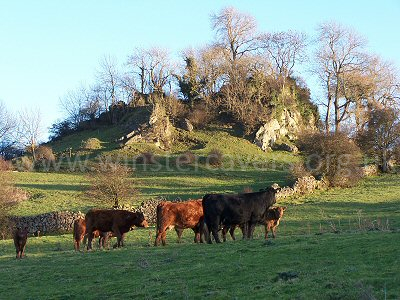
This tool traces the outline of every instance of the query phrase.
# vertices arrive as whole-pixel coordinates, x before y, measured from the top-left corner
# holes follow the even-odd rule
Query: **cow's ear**
[[[282,211],[284,211],[288,208],[285,206],[281,208],[284,210]]]

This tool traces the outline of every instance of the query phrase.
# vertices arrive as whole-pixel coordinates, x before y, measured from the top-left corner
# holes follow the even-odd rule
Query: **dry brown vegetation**
[[[132,178],[131,180],[132,169],[123,165],[115,163],[108,163],[104,164],[97,164],[87,176],[90,183],[90,186],[86,194],[91,198],[95,199],[109,207],[111,206],[118,207],[122,201],[126,200],[134,196],[138,191],[134,186]]]

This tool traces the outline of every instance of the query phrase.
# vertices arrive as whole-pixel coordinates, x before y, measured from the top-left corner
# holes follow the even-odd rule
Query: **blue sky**
[[[316,25],[324,21],[334,20],[352,27],[367,38],[369,50],[400,66],[400,1],[396,0],[366,1],[351,0],[321,1],[215,1],[210,0],[196,1],[129,1],[115,0],[111,1],[91,0],[40,0],[36,1],[0,0],[0,98],[10,110],[16,111],[24,107],[40,107],[43,115],[44,126],[49,127],[54,121],[63,117],[59,104],[59,98],[82,83],[89,84],[93,82],[101,59],[106,55],[114,56],[122,65],[135,47],[161,46],[170,49],[173,54],[186,48],[200,46],[212,41],[214,35],[210,27],[210,14],[218,11],[225,6],[233,6],[254,16],[261,31],[274,31],[292,29],[304,31],[311,36],[315,33]],[[318,97],[318,90],[314,81],[308,78],[308,74],[301,74],[307,79],[314,98]]]

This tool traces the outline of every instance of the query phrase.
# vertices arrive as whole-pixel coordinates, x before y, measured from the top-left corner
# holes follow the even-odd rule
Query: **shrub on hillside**
[[[55,160],[55,156],[53,152],[51,147],[49,147],[41,145],[36,150],[36,159],[39,160],[44,160],[53,161]]]
[[[334,133],[330,134],[322,133],[312,133],[310,134],[303,134],[299,139],[299,148],[305,155],[304,167],[309,173],[315,177],[325,177],[330,186],[334,186],[347,187],[355,185],[361,179],[362,175],[360,166],[362,157],[360,149],[348,136],[342,133]]]
[[[119,207],[121,201],[131,198],[137,194],[137,189],[135,189],[131,179],[132,169],[124,165],[116,163],[108,163],[104,164],[99,164],[93,167],[93,171],[87,175],[90,183],[90,187],[87,193],[88,196],[109,205],[113,205],[115,207]]]
[[[188,151],[178,156],[176,161],[177,163],[177,165],[182,165],[193,164],[196,160],[196,155],[192,152]]]
[[[136,158],[136,163],[141,164],[155,164],[156,162],[156,161],[155,157],[153,153],[149,151],[142,153]]]
[[[190,112],[187,118],[190,122],[195,128],[199,129],[203,128],[212,121],[213,117],[212,113],[205,108],[206,107],[201,107],[199,106]]]
[[[220,150],[216,149],[212,149],[209,153],[207,157],[207,160],[208,164],[214,167],[218,167],[218,166],[222,165],[223,159],[223,154]]]
[[[7,171],[0,171],[0,183],[1,181],[0,188],[0,233],[3,237],[8,231],[10,226],[9,221],[10,209],[16,204],[21,201],[28,199],[28,196],[26,192],[22,190],[15,187],[13,182],[12,173]]]
[[[100,149],[102,148],[101,143],[101,141],[97,138],[88,138],[87,140],[83,141],[82,140],[81,148],[87,150],[95,150]]]
[[[11,162],[6,160],[2,157],[0,155],[0,171],[7,171],[12,170],[12,166]]]
[[[12,161],[15,161],[15,164],[18,171],[32,171],[34,168],[34,163],[30,158],[26,156],[22,156]]]

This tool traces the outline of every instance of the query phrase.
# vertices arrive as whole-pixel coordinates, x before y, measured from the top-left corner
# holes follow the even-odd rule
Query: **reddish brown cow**
[[[268,212],[265,225],[265,239],[269,238],[268,237],[268,232],[271,230],[273,238],[277,237],[276,236],[275,232],[280,222],[280,220],[283,216],[283,214],[287,207],[281,207],[277,206],[279,207],[274,207],[268,210]]]
[[[283,214],[287,207],[281,207],[277,206],[279,207],[273,207],[269,209],[268,210],[266,220],[264,226],[265,224],[265,239],[269,238],[268,237],[268,232],[271,231],[274,239],[276,236],[276,229],[278,226],[280,222],[280,220],[283,216]],[[236,227],[240,227],[243,231],[242,226],[235,225],[233,226],[222,227],[222,232],[223,240],[226,241],[226,234],[228,230],[233,240],[235,240],[236,239],[234,233]]]
[[[117,237],[117,247],[123,246],[125,234],[134,226],[143,227],[148,227],[148,224],[142,212],[133,212],[122,210],[107,210],[93,209],[88,212],[85,217],[86,225],[86,232],[88,235],[88,240],[87,249],[91,251],[92,247],[93,231],[98,230],[104,232],[112,231],[113,235]]]
[[[75,251],[80,251],[80,245],[81,243],[85,244],[87,239],[86,230],[86,223],[85,219],[81,218],[74,220],[73,228],[74,246]],[[91,238],[95,238],[99,237],[99,248],[104,248],[107,241],[110,236],[110,233],[106,232],[102,232],[96,229],[93,233],[93,237]]]
[[[20,259],[24,257],[25,257],[25,250],[27,239],[28,233],[28,229],[25,227],[24,229],[18,228],[14,231],[13,236],[14,243],[16,250],[16,259]]]
[[[175,228],[178,236],[178,242],[179,242],[184,229],[191,228],[195,233],[194,242],[201,242],[200,229],[200,224],[203,217],[202,199],[197,200],[189,200],[189,201],[173,203],[168,201],[162,202],[157,206],[157,228],[155,246],[158,246],[161,240],[163,246],[166,244],[166,231],[169,229]]]

